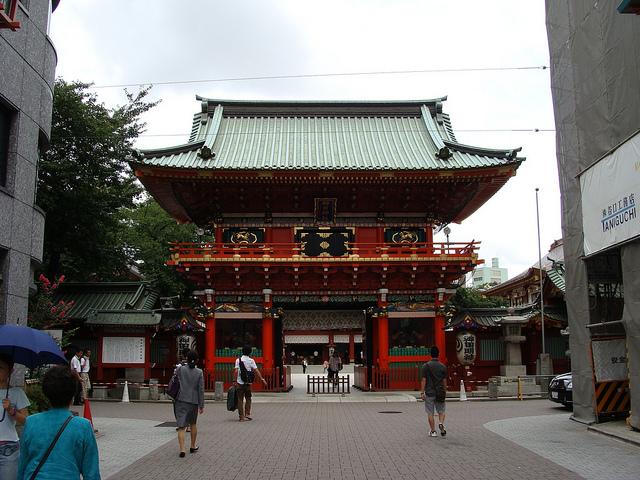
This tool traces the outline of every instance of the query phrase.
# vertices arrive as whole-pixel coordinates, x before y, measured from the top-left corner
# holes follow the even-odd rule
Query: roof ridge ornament
[[[202,160],[208,160],[214,158],[216,154],[208,146],[204,145],[200,149],[197,154]]]
[[[436,158],[443,160],[447,160],[451,158],[453,154],[452,153],[450,149],[446,146],[445,146],[441,148],[440,148],[436,154]]]

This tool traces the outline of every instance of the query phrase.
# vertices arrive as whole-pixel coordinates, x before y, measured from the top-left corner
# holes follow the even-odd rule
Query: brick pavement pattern
[[[264,404],[256,405],[253,422],[238,422],[236,413],[227,412],[221,404],[208,404],[198,422],[200,451],[183,459],[178,458],[177,439],[164,445],[114,475],[109,479],[180,479],[189,478],[237,480],[265,479],[305,480],[340,479],[432,479],[454,478],[477,479],[577,479],[578,475],[484,428],[486,422],[514,417],[558,413],[547,401],[464,402],[448,404],[447,437],[429,438],[423,403],[324,403]],[[100,416],[112,416],[116,412],[148,418],[155,413],[157,418],[168,419],[171,406],[128,406],[123,411],[118,404],[100,406]],[[378,413],[382,411],[395,411],[400,413]]]

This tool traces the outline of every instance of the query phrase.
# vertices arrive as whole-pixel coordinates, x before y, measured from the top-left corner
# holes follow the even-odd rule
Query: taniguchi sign
[[[634,238],[640,236],[640,218],[638,210],[640,206],[640,131],[580,175],[585,255],[589,255]]]

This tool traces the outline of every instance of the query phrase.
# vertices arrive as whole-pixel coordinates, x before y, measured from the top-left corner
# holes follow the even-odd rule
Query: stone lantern
[[[508,315],[501,318],[500,323],[503,329],[503,340],[505,344],[505,364],[499,367],[501,376],[511,377],[526,376],[526,366],[522,364],[522,359],[521,344],[527,339],[522,334],[522,327],[528,323],[528,319],[524,316],[514,315],[514,308],[507,308]]]

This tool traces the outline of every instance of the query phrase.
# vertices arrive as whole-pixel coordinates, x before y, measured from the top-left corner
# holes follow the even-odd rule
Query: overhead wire
[[[192,84],[203,83],[213,83],[247,81],[255,81],[285,79],[294,79],[336,77],[361,76],[388,75],[398,75],[432,73],[460,73],[502,71],[547,70],[549,66],[543,65],[533,66],[495,67],[473,67],[430,69],[402,70],[377,71],[359,72],[339,72],[308,74],[293,74],[262,76],[231,77],[204,79],[135,82],[129,83],[98,85],[94,85],[90,88],[98,89],[130,87],[136,86]]]

